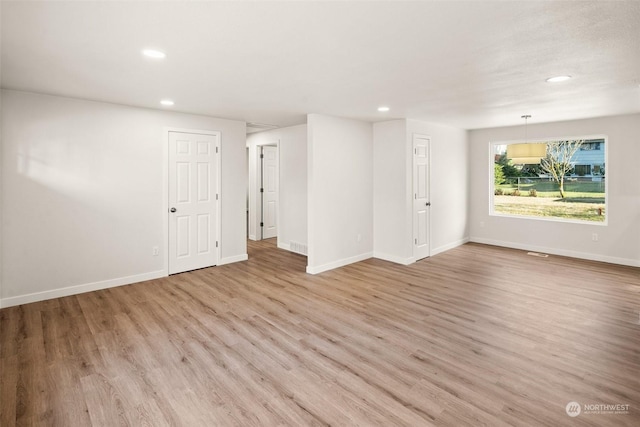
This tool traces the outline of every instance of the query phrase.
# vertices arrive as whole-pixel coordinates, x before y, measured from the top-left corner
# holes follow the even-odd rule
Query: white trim
[[[575,140],[583,140],[604,139],[604,162],[608,179],[605,179],[605,217],[603,222],[555,217],[528,216],[528,215],[507,214],[496,212],[494,204],[495,188],[494,166],[495,160],[494,146],[507,145],[527,142],[527,140],[489,141],[489,154],[488,158],[489,162],[489,216],[504,217],[542,221],[561,222],[588,225],[594,225],[607,226],[610,214],[609,209],[609,191],[610,171],[608,167],[608,155],[609,139],[607,134],[596,134],[595,135],[577,136],[548,138],[550,137],[539,138],[535,138],[529,143],[544,143],[552,141]]]
[[[607,226],[607,219],[608,215],[605,215],[605,220],[601,222],[594,221],[573,219],[569,219],[561,217],[545,217],[539,216],[521,215],[495,212],[490,214],[490,216],[497,217],[509,218],[523,220],[531,220],[553,222],[569,223],[573,224],[584,225],[603,226]]]
[[[555,255],[602,262],[629,266],[636,267],[640,267],[640,260],[621,258],[583,252],[553,248],[502,241],[477,237],[470,237],[471,242],[504,247],[515,249],[546,253]]]
[[[84,284],[65,287],[56,289],[33,293],[12,297],[5,298],[0,300],[0,308],[4,308],[24,304],[57,298],[75,295],[88,292],[126,285],[166,277],[165,271],[161,270],[152,272],[112,279]]]
[[[253,241],[257,241],[257,239],[255,235],[250,235],[249,234],[248,239]]]
[[[168,166],[169,160],[169,136],[171,131],[170,128],[164,127],[162,137],[162,150],[163,154],[162,169],[162,205],[161,209],[166,209],[162,216],[162,246],[164,255],[162,261],[163,265],[163,269],[165,276],[169,276],[169,218],[168,214],[169,204],[169,170]]]
[[[222,161],[221,161],[223,152],[222,143],[222,132],[218,131],[212,133],[218,135],[218,143],[217,147],[218,151],[216,158],[216,166],[217,176],[216,181],[217,185],[216,192],[218,196],[218,202],[216,205],[216,236],[219,243],[217,253],[216,265],[220,265],[222,256],[221,257],[223,244],[222,237],[222,228],[221,224],[222,220],[221,207],[223,202],[222,185],[221,186],[222,175],[221,171],[222,167]]]
[[[163,175],[162,207],[166,210],[163,215],[163,228],[162,232],[164,252],[163,263],[163,269],[165,276],[169,276],[169,234],[168,230],[169,226],[169,170],[168,166],[169,160],[169,141],[171,132],[194,134],[214,135],[218,137],[218,152],[216,157],[217,179],[217,185],[216,192],[219,196],[216,215],[217,222],[216,227],[216,236],[219,243],[217,254],[216,265],[221,265],[222,240],[221,237],[221,208],[223,197],[221,184],[222,132],[220,131],[189,129],[173,127],[163,127],[163,133],[162,137],[163,143]]]
[[[238,255],[229,257],[221,258],[219,261],[218,266],[221,266],[227,264],[244,261],[248,260],[248,254],[240,254],[242,255]]]
[[[403,265],[409,265],[416,262],[413,256],[405,258],[394,255],[388,254],[383,253],[374,251],[373,256],[375,258],[395,263]]]
[[[261,186],[257,184],[262,181],[262,172],[263,158],[261,158],[263,147],[270,146],[275,146],[277,151],[277,162],[278,166],[277,187],[278,196],[276,219],[276,227],[277,233],[276,238],[280,240],[280,215],[281,211],[280,200],[280,173],[281,169],[280,154],[280,138],[275,138],[275,140],[255,144],[256,154],[256,175],[253,183],[253,187],[255,196],[255,221],[254,223],[256,231],[252,240],[263,240],[263,229],[260,225],[262,214],[262,197],[263,193],[260,193],[259,189]],[[249,221],[251,221],[251,211],[252,207],[251,200],[251,189],[250,187],[249,192],[250,201],[249,206]],[[248,185],[252,185],[250,181]]]
[[[411,175],[412,179],[411,204],[411,213],[413,220],[412,239],[413,255],[414,263],[416,256],[416,246],[415,239],[417,238],[416,229],[415,201],[414,196],[416,190],[415,187],[415,170],[416,164],[415,141],[417,137],[428,140],[428,157],[427,174],[428,188],[427,188],[429,207],[427,230],[428,246],[428,253],[427,257],[431,257],[433,255],[431,246],[432,242],[431,229],[432,216],[431,207],[431,175],[432,153],[432,136],[418,133],[412,133],[411,146],[412,164]]]
[[[459,246],[463,245],[469,242],[470,241],[469,236],[465,238],[461,239],[439,247],[431,250],[431,256],[433,256],[455,248]]]
[[[368,252],[362,254],[347,258],[335,261],[325,264],[318,266],[306,266],[306,272],[310,274],[316,274],[320,273],[337,268],[350,264],[365,260],[373,257],[373,252]]]

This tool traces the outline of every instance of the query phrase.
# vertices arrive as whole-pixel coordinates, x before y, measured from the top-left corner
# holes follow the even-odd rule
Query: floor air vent
[[[307,245],[305,244],[300,243],[296,242],[290,242],[290,250],[293,252],[304,255],[307,255]]]
[[[527,255],[539,257],[546,258],[550,255],[536,252],[527,252]]]

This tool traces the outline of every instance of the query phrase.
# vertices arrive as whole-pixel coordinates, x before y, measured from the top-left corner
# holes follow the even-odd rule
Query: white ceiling
[[[567,1],[375,2],[112,2],[2,2],[1,87],[160,109],[160,98],[175,99],[173,110],[282,126],[304,123],[307,113],[322,113],[373,121],[409,117],[468,129],[520,124],[522,114],[532,114],[531,123],[640,112],[640,1],[593,2]],[[141,57],[140,50],[152,46],[167,53],[167,59],[157,62]],[[566,73],[575,77],[566,83],[546,84],[545,78]],[[378,105],[389,105],[390,113],[376,112]]]

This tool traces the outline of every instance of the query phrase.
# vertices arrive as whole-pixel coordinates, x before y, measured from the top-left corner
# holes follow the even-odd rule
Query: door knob
[[[175,207],[172,207],[170,210],[171,213],[175,213],[177,211]]]
[[[428,202],[427,201],[426,206],[431,206],[431,204],[432,203]]]

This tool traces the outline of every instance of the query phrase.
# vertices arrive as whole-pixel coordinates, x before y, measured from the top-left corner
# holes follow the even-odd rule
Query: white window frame
[[[489,162],[489,216],[529,220],[558,222],[597,226],[607,226],[611,213],[609,209],[609,183],[612,169],[609,164],[608,156],[609,146],[609,139],[607,135],[601,134],[594,135],[570,136],[539,138],[532,140],[489,141],[489,154],[488,158]],[[604,221],[600,222],[575,219],[571,219],[555,217],[546,217],[523,215],[508,214],[495,211],[494,207],[495,185],[494,169],[495,157],[495,146],[523,143],[543,143],[555,141],[580,140],[590,140],[593,139],[604,139],[605,188],[605,216]]]

